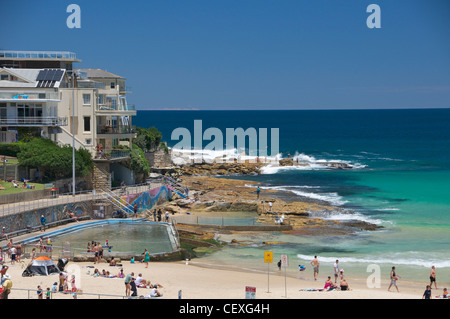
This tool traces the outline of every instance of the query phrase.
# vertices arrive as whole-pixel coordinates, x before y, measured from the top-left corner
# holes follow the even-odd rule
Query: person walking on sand
[[[271,201],[269,203],[269,211],[272,212],[272,205],[273,205]]]
[[[260,187],[258,186],[256,190],[257,195],[257,199],[261,198],[260,197]]]
[[[430,273],[430,288],[431,288],[434,281],[435,287],[437,289],[438,289],[436,281],[436,273],[435,266],[432,266]]]
[[[316,255],[315,257],[314,255],[314,259],[309,263],[313,266],[314,275],[314,279],[316,282],[317,278],[319,271],[319,262]]]
[[[389,287],[388,286],[388,291],[390,291],[390,288],[394,285],[397,291],[398,293],[399,291],[397,284],[397,280],[402,277],[396,274],[395,270],[395,266],[393,266],[391,271],[390,276],[391,281]]]

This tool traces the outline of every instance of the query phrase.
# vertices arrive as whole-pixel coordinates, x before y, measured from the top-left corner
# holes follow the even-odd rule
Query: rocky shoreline
[[[292,226],[287,232],[309,235],[344,235],[362,231],[368,231],[379,230],[381,226],[362,221],[355,220],[341,221],[324,219],[314,216],[319,214],[323,217],[340,209],[325,202],[308,200],[302,201],[289,201],[285,198],[290,197],[288,192],[262,189],[258,199],[256,189],[260,183],[246,180],[204,176],[179,176],[179,181],[188,186],[190,195],[189,199],[177,198],[164,204],[163,209],[177,215],[182,214],[188,214],[202,216],[212,216],[235,217],[241,214],[253,214],[261,224],[274,225],[276,217],[285,216],[284,224]],[[272,202],[272,209],[269,208],[269,202]],[[201,225],[194,228],[202,228]]]
[[[215,176],[228,176],[251,175],[259,175],[262,168],[269,165],[273,167],[280,166],[280,167],[291,166],[309,166],[310,162],[301,161],[297,161],[291,158],[286,158],[278,161],[265,163],[259,161],[245,161],[239,162],[235,160],[232,162],[225,162],[221,163],[217,162],[209,163],[204,162],[200,163],[194,163],[182,165],[176,170],[179,175],[190,176],[202,176],[206,175]],[[352,166],[343,162],[321,162],[322,166],[332,169],[352,169]]]

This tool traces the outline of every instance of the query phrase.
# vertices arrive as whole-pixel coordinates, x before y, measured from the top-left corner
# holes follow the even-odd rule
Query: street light
[[[75,187],[75,73],[72,69],[72,120],[72,137],[73,135],[72,144],[72,173],[73,177],[72,194],[74,197],[76,192]]]

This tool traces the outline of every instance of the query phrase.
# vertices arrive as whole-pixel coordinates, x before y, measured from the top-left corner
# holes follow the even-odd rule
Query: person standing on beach
[[[40,285],[38,285],[37,288],[37,293],[38,299],[43,299],[43,290],[42,290]]]
[[[271,201],[269,203],[269,211],[272,212],[272,205],[273,205]]]
[[[257,199],[261,198],[260,197],[260,187],[258,186],[256,190],[257,195]]]
[[[144,268],[148,268],[148,264],[150,260],[150,255],[147,249],[146,248],[144,254],[144,258],[143,262],[146,263],[146,267]]]
[[[427,284],[426,289],[422,297],[422,299],[431,299],[431,287],[432,286],[428,285]]]
[[[157,215],[156,208],[153,212],[153,218],[156,223],[157,218],[156,217],[156,213]]]
[[[13,284],[11,278],[8,274],[5,274],[2,279],[4,279],[2,286],[3,291],[2,292],[0,295],[0,299],[5,300],[3,299],[8,299],[8,295],[9,295],[11,291],[12,285]]]
[[[339,260],[336,260],[336,261],[333,266],[334,270],[335,283],[337,283],[337,279],[339,275],[339,264],[338,266]]]
[[[314,275],[314,279],[316,282],[317,278],[319,271],[319,262],[316,255],[315,257],[314,255],[314,259],[309,263],[313,266]]]
[[[397,284],[397,281],[400,276],[396,274],[395,270],[395,266],[393,266],[391,271],[390,276],[391,281],[389,287],[388,286],[388,291],[390,291],[390,288],[394,285],[396,289],[398,293],[399,291]]]
[[[132,278],[134,277],[134,273],[132,272],[131,274],[127,274],[125,278],[125,294],[126,296],[130,296],[131,287],[130,283]]]
[[[438,289],[436,281],[436,275],[435,266],[432,266],[430,274],[430,290],[434,281],[435,287],[437,289]]]

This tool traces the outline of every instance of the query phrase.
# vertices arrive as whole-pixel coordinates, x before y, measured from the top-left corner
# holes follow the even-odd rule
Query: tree
[[[35,138],[27,143],[21,144],[19,153],[17,155],[20,166],[31,168],[37,168],[46,175],[53,178],[60,178],[72,176],[72,147],[68,145],[61,147],[54,142],[50,140],[42,138]],[[75,172],[77,176],[85,176],[93,169],[93,161],[89,152],[83,148],[75,151]]]
[[[129,168],[135,172],[136,173],[141,173],[148,174],[150,171],[150,167],[148,162],[142,149],[137,145],[133,143],[132,148],[130,154],[130,161]]]
[[[133,143],[134,143],[140,148],[144,151],[148,151],[153,150],[159,146],[161,142],[162,138],[162,134],[161,133],[157,128],[153,127],[148,128],[148,129],[137,127],[137,136],[134,140]]]

